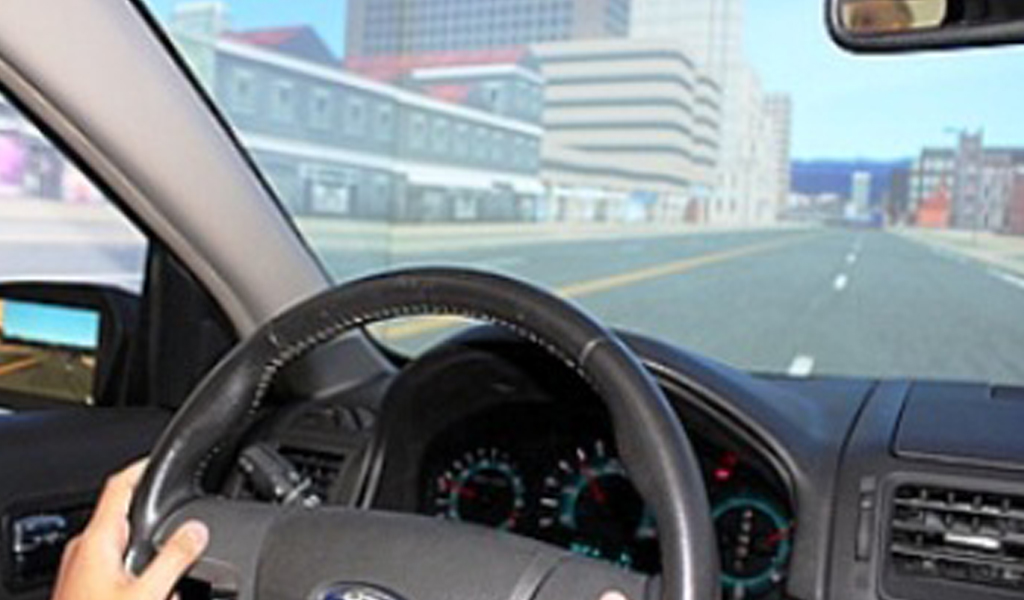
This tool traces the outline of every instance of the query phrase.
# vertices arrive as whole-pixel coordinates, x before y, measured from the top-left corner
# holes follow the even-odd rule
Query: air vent
[[[340,473],[345,457],[339,454],[286,446],[279,449],[280,453],[293,464],[300,474],[310,479],[312,484],[312,491],[323,500],[330,500],[329,492]]]
[[[889,552],[892,566],[897,576],[967,583],[993,588],[1016,590],[1024,594],[1024,497],[935,486],[905,485],[898,488],[893,499]]]

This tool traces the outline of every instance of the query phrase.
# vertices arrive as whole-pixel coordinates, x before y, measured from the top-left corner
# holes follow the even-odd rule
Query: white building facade
[[[680,44],[721,87],[722,99],[721,143],[717,183],[707,216],[710,223],[755,224],[774,221],[788,191],[789,133],[790,119],[779,120],[757,74],[745,58],[743,46],[744,0],[633,0],[631,20],[631,37]]]

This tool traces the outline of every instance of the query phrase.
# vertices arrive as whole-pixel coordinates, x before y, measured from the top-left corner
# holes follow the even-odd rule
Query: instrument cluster
[[[574,552],[649,574],[661,570],[656,522],[619,461],[609,422],[600,412],[581,409],[550,411],[538,406],[510,404],[472,416],[436,437],[425,456],[420,483],[420,512],[438,517],[502,529],[558,545]],[[742,447],[692,435],[708,487],[721,558],[723,596],[736,599],[776,597],[785,578],[794,524],[784,489],[765,463]]]

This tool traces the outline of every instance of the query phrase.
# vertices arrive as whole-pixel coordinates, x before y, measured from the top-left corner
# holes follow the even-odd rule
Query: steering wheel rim
[[[288,364],[346,332],[392,318],[429,315],[461,316],[505,327],[539,345],[572,368],[593,387],[610,412],[618,448],[625,469],[654,514],[658,526],[663,568],[659,597],[664,600],[707,600],[718,596],[718,556],[703,478],[693,449],[680,422],[658,386],[629,349],[612,333],[576,306],[541,289],[509,277],[465,269],[423,268],[394,271],[346,283],[291,308],[235,347],[198,385],[159,439],[133,501],[129,517],[132,534],[128,556],[129,566],[138,572],[145,566],[175,512],[206,497],[201,484],[207,467],[218,454],[230,450],[223,445],[234,427],[258,411],[277,374]],[[228,533],[211,524],[212,540]]]

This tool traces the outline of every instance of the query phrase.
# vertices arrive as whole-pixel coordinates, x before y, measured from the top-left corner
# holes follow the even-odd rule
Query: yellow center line
[[[798,234],[766,242],[751,244],[724,251],[695,256],[599,278],[567,284],[553,289],[554,293],[564,298],[580,298],[620,288],[626,287],[650,280],[684,273],[715,264],[766,252],[806,241],[819,235]],[[436,316],[417,318],[413,321],[391,325],[381,325],[374,328],[376,333],[389,341],[395,341],[414,337],[463,324],[470,321],[457,317]]]
[[[21,371],[34,366],[39,363],[35,357],[30,357],[25,359],[2,366],[0,366],[0,377],[12,374],[16,372]]]

